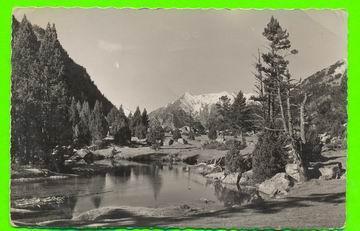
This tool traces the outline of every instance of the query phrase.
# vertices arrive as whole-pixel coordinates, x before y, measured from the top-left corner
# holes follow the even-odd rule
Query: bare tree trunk
[[[270,123],[272,120],[272,113],[271,100],[271,96],[272,95],[268,94],[268,118],[267,118],[269,121]]]
[[[277,89],[277,93],[280,109],[280,111],[282,119],[284,130],[286,134],[288,134],[288,130],[285,116],[282,100],[281,94],[280,83],[279,84],[279,85]]]
[[[304,110],[305,104],[307,100],[307,95],[305,92],[304,98],[300,106],[300,135],[302,143],[304,144],[306,143],[305,132],[305,127]]]
[[[286,95],[287,108],[288,124],[288,128],[289,134],[292,138],[293,134],[293,130],[292,117],[291,113],[290,96],[290,86],[288,82],[288,87]]]
[[[297,149],[295,145],[296,145],[296,141],[292,139],[290,148],[294,159],[294,163],[298,166],[297,167],[299,173],[300,179],[300,180],[298,181],[303,182],[307,180],[307,166],[305,166],[304,161],[303,161],[301,156],[302,148],[302,143],[299,144],[300,150]]]
[[[308,167],[307,165],[302,158],[302,154],[304,145],[306,144],[305,129],[304,109],[307,98],[307,95],[305,94],[304,98],[300,106],[300,131],[301,141],[298,145],[297,144],[298,148],[295,148],[296,146],[295,142],[292,138],[292,150],[294,159],[294,163],[297,164],[300,177],[300,181],[302,182],[307,180],[307,175]]]
[[[271,93],[271,95],[269,95],[270,101],[269,100],[270,105],[269,103],[270,118],[270,123],[273,124],[274,122],[274,112],[275,106],[274,101],[274,97]]]

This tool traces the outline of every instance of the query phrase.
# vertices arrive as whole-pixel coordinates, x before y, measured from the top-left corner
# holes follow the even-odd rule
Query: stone
[[[208,165],[204,163],[201,163],[195,166],[195,171],[199,174],[203,175],[207,175],[215,172],[221,172],[222,170],[223,169],[219,166],[211,165],[213,164]]]
[[[218,137],[216,140],[217,142],[221,144],[225,144],[226,140],[224,137]]]
[[[346,174],[345,173],[341,175],[340,179],[342,180],[346,180]]]
[[[206,175],[206,179],[207,178],[211,180],[221,180],[225,177],[224,172],[216,172],[218,173],[213,173]]]
[[[320,133],[319,137],[322,143],[326,144],[330,142],[331,136],[329,134],[325,133],[321,134]]]
[[[244,184],[249,183],[249,184],[253,182],[253,172],[254,171],[250,170],[248,171],[247,171],[243,173],[239,182],[240,184]]]
[[[164,141],[164,146],[171,146],[174,142],[175,141],[171,138],[166,138]]]
[[[278,173],[270,179],[266,180],[260,184],[258,188],[260,192],[261,192],[268,195],[268,196],[273,197],[280,195],[286,195],[291,187],[292,187],[292,183],[289,177],[286,173],[282,172],[283,173]]]
[[[183,138],[180,138],[176,141],[179,143],[184,144],[188,144],[187,140]]]
[[[192,208],[190,206],[186,204],[182,204],[181,206],[180,204],[180,209],[182,209],[187,210]]]
[[[298,182],[300,182],[301,177],[300,172],[298,168],[298,165],[296,164],[287,164],[285,168],[285,170],[286,174],[287,174]]]
[[[200,198],[200,201],[206,203],[206,204],[209,203],[215,203],[215,201],[207,199],[208,198]]]
[[[237,184],[238,174],[239,173],[229,173],[231,174],[227,174],[225,178],[222,179],[222,183],[227,184],[231,184],[235,185]]]
[[[320,179],[325,180],[329,180],[337,178],[337,179],[340,178],[341,174],[341,167],[340,169],[339,165],[329,165],[331,166],[326,166],[319,168],[320,174]]]

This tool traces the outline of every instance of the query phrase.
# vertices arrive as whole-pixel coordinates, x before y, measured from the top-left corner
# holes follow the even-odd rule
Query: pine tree
[[[122,109],[122,107],[119,108],[119,110],[114,107],[113,107],[107,116],[107,118],[109,125],[109,130],[110,134],[114,136],[114,139],[116,143],[121,144],[125,144],[129,142],[131,138],[131,132],[129,126],[128,118],[125,115]]]
[[[208,137],[210,140],[216,140],[217,136],[217,133],[216,126],[211,124],[209,128]]]
[[[132,118],[132,128],[131,126],[132,134],[135,136],[141,139],[145,138],[146,136],[147,129],[146,124],[148,124],[147,119],[148,121],[148,117],[145,108],[143,114],[141,114],[139,107],[137,107]]]
[[[163,142],[165,135],[164,129],[162,127],[160,122],[156,119],[152,119],[149,124],[149,132],[147,135],[147,141],[151,143],[153,148],[156,149],[160,148],[159,147]]]
[[[99,141],[101,141],[106,135],[108,131],[108,125],[106,120],[103,114],[102,104],[98,101],[96,101],[90,117],[90,129],[92,140],[92,142]]]
[[[89,105],[87,101],[84,101],[81,107],[80,116],[80,120],[78,124],[77,125],[76,131],[74,135],[76,142],[75,144],[78,146],[89,145],[91,141],[90,124],[90,116],[91,114]],[[77,102],[77,108],[80,103],[81,102]]]
[[[251,117],[250,119],[251,113],[250,109],[246,104],[246,99],[241,91],[239,91],[239,92],[235,98],[230,110],[230,119],[232,126],[230,127],[234,127],[238,130],[245,131],[251,130],[252,126]]]
[[[221,96],[219,99],[219,101],[216,105],[217,112],[219,116],[217,119],[218,120],[216,123],[216,129],[219,130],[225,130],[230,128],[231,126],[231,106],[230,99],[226,96]]]
[[[14,18],[13,28],[12,53],[12,107],[11,111],[12,115],[12,124],[11,149],[13,160],[17,160],[22,163],[26,163],[37,158],[39,148],[41,140],[41,120],[37,114],[41,109],[41,102],[38,95],[41,90],[39,75],[39,64],[36,58],[39,44],[32,28],[32,26],[25,16],[19,24]]]
[[[144,108],[142,114],[142,123],[146,128],[146,130],[149,126],[149,119],[146,108]]]
[[[291,54],[297,54],[297,50],[293,50],[289,51],[291,45],[288,32],[280,26],[279,22],[272,16],[270,21],[266,26],[262,35],[269,41],[268,51],[261,55],[262,60],[259,59],[256,65],[257,72],[255,76],[258,82],[259,97],[263,105],[263,109],[267,110],[263,119],[264,130],[262,135],[265,139],[260,139],[253,154],[253,162],[254,172],[259,178],[270,177],[277,172],[282,171],[283,167],[280,156],[284,155],[292,157],[292,161],[297,165],[300,175],[301,181],[306,179],[307,164],[303,157],[306,144],[304,126],[304,106],[307,98],[306,93],[300,107],[300,126],[301,140],[296,137],[293,131],[293,123],[291,111],[291,95],[294,87],[288,67],[289,63],[286,57]],[[281,125],[276,124],[276,118],[280,117]],[[288,149],[287,153],[283,152],[285,145]],[[271,146],[275,149],[273,151],[269,150]]]

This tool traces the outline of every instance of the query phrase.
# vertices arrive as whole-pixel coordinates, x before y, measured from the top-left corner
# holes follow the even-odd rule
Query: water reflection
[[[240,205],[256,203],[257,203],[263,200],[262,199],[259,194],[256,188],[247,186],[242,186],[244,187],[237,186],[236,189],[234,188],[227,187],[222,184],[219,182],[215,182],[214,184],[214,188],[215,194],[219,201],[223,202],[224,206],[226,207],[230,207],[234,205]]]
[[[94,207],[95,208],[99,208],[101,203],[102,198],[97,194],[103,192],[105,188],[105,182],[106,176],[105,174],[101,174],[94,177],[90,178],[90,181],[88,185],[88,192],[91,198],[91,201]]]
[[[253,203],[261,199],[254,188],[245,187],[240,189],[232,188],[220,184],[220,183],[207,185],[205,178],[198,174],[193,174],[190,169],[175,165],[163,165],[160,161],[146,164],[130,163],[125,166],[116,166],[110,171],[106,173],[88,177],[79,177],[62,180],[37,183],[36,188],[30,183],[19,184],[12,188],[13,193],[17,191],[25,192],[30,189],[29,196],[37,195],[40,197],[45,197],[55,195],[70,195],[59,209],[61,210],[65,217],[76,216],[87,211],[98,208],[112,206],[129,206],[154,207],[179,206],[183,204],[198,204],[194,206],[206,206],[201,199],[204,198],[215,203],[220,206],[231,206],[235,204],[240,204]]]

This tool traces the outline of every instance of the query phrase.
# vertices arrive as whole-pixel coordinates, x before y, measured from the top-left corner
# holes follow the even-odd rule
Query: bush
[[[105,142],[102,140],[96,140],[92,143],[94,143],[94,147],[97,151],[97,149],[102,149],[106,148],[106,142]]]
[[[259,135],[258,141],[253,152],[252,162],[254,178],[256,182],[261,182],[275,175],[276,173],[285,171],[285,167],[287,159],[287,152],[283,149],[286,142],[286,137],[281,134],[281,133],[269,131],[265,131]]]
[[[154,121],[150,121],[150,125],[149,132],[147,135],[148,142],[152,145],[152,148],[157,149],[162,145],[165,135],[164,129],[161,126],[159,121],[157,120],[152,120]]]
[[[242,148],[241,142],[237,141],[239,142],[233,142],[231,147],[229,151],[227,153],[225,157],[225,168],[228,172],[235,173],[233,172],[242,173],[251,169],[252,166],[251,159],[246,159],[239,153]]]
[[[321,152],[322,148],[323,145],[317,132],[315,129],[311,129],[305,134],[306,142],[307,140],[306,144],[303,144],[302,147],[302,159],[307,163],[311,161],[315,161],[320,160],[321,156]]]
[[[206,142],[202,144],[202,148],[205,149],[213,149],[222,150],[226,150],[225,144],[224,143],[220,143],[216,141],[212,140],[210,142]]]
[[[210,140],[216,140],[217,138],[217,132],[214,126],[211,126],[208,133],[208,136]]]
[[[174,140],[179,140],[177,139],[182,138],[181,133],[179,129],[176,129],[172,131],[172,135]]]
[[[188,139],[191,140],[195,140],[195,135],[193,131],[191,129],[188,135]]]
[[[120,127],[114,136],[114,139],[115,143],[122,145],[128,144],[130,142],[131,138],[131,131],[129,127],[127,126],[124,126]]]
[[[134,135],[140,139],[142,139],[146,138],[147,131],[147,127],[142,124],[140,124],[135,127]]]
[[[226,148],[230,150],[231,148],[235,147],[239,149],[240,150],[244,149],[246,146],[245,138],[243,141],[241,141],[234,139],[229,139],[231,140],[226,140],[225,143]]]
[[[195,122],[194,122],[192,126],[195,131],[195,133],[199,134],[200,135],[205,133],[205,129],[203,125],[202,126],[201,122],[197,121]]]
[[[246,146],[241,141],[235,140],[228,140],[224,142],[226,143],[221,143],[217,141],[213,140],[209,141],[211,142],[207,142],[203,144],[202,143],[202,148],[205,149],[210,149],[225,150],[229,150],[233,147],[235,146],[236,147],[240,150],[245,148]]]

